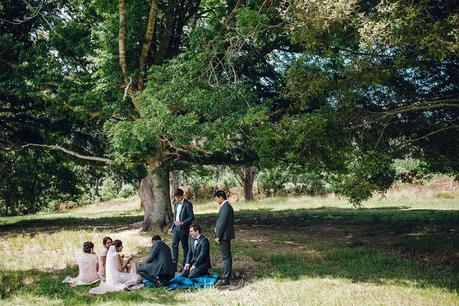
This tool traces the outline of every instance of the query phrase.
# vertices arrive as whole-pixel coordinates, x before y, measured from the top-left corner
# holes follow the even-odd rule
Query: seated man
[[[156,284],[157,282],[164,283],[168,281],[174,277],[175,273],[175,267],[172,261],[171,251],[168,245],[164,243],[158,235],[152,236],[152,247],[150,255],[145,262],[145,264],[139,268],[138,273],[144,278]]]
[[[201,227],[197,224],[193,224],[190,227],[189,235],[193,238],[189,245],[188,252],[185,265],[183,270],[181,276],[192,278],[203,276],[208,274],[209,267],[211,269],[210,256],[210,245],[208,239],[201,234]]]

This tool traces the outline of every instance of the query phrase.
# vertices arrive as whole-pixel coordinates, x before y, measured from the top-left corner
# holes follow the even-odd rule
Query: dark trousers
[[[182,271],[182,273],[180,275],[184,277],[193,278],[208,275],[208,268],[204,267],[203,267],[194,268],[194,269],[190,271]]]
[[[179,243],[181,243],[183,251],[183,261],[182,266],[184,266],[186,259],[186,258],[188,251],[188,238],[189,236],[188,231],[183,230],[179,230],[175,228],[174,228],[172,232],[172,260],[175,265],[176,266],[178,262],[178,249]]]
[[[156,275],[150,275],[145,271],[139,270],[138,273],[141,276],[145,279],[146,279],[156,284],[158,282],[162,284],[166,283],[174,277],[175,275],[166,274]]]
[[[224,240],[225,241],[221,241],[219,245],[220,249],[221,258],[222,258],[224,266],[224,273],[222,279],[225,280],[230,281],[231,277],[232,265],[231,244],[231,242],[229,239],[228,241]]]

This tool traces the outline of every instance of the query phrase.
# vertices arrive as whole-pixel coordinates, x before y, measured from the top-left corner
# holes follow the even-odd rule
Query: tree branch
[[[139,62],[139,68],[141,75],[139,78],[139,86],[142,90],[144,86],[144,75],[146,68],[146,63],[147,59],[152,43],[152,41],[155,30],[156,19],[158,11],[158,0],[152,0],[151,3],[147,25]]]
[[[124,91],[123,100],[124,101],[125,101],[129,93],[130,87],[132,83],[132,79],[133,78],[129,77],[129,82],[126,86]]]
[[[83,160],[95,161],[104,163],[108,165],[112,165],[113,161],[107,158],[99,157],[92,156],[82,155],[78,153],[64,148],[58,145],[49,145],[41,144],[29,143],[27,144],[22,146],[23,149],[29,147],[39,147],[46,148],[54,150],[59,150],[67,154]]]
[[[237,1],[234,7],[231,11],[227,18],[224,22],[222,28],[224,30],[228,30],[230,26],[230,25],[233,21],[234,18],[236,14],[237,9],[244,3],[244,0],[237,0]]]
[[[176,4],[176,0],[169,2],[165,18],[164,26],[164,30],[158,48],[157,52],[155,56],[155,64],[159,65],[165,60],[167,51],[168,51],[172,37],[174,33],[174,29],[176,21],[176,10],[181,11],[181,6]]]
[[[119,0],[119,62],[123,75],[124,83],[128,85],[128,77],[126,65],[126,1],[124,0]]]
[[[388,111],[382,112],[383,117],[387,117],[392,116],[403,113],[419,111],[427,111],[438,108],[459,108],[459,100],[457,97],[450,99],[435,99],[427,100],[421,103],[404,106],[399,107]]]
[[[408,141],[407,143],[413,143],[419,141],[423,139],[427,139],[429,137],[438,133],[440,133],[447,130],[452,129],[459,129],[459,126],[457,125],[451,125],[453,126],[448,126],[431,132],[425,135]]]
[[[229,152],[214,152],[210,154],[197,154],[189,152],[182,150],[176,150],[173,148],[169,149],[170,154],[167,158],[167,160],[173,159],[206,165],[242,165],[253,164],[257,159],[256,155],[251,152],[243,152],[242,150],[236,149]]]

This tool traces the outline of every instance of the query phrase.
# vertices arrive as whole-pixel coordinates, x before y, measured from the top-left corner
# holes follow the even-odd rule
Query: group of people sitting
[[[100,286],[91,289],[89,293],[100,294],[116,291],[127,290],[134,290],[143,286],[145,282],[158,286],[167,284],[173,279],[179,277],[193,279],[208,275],[211,267],[209,239],[202,234],[201,225],[193,223],[194,219],[193,207],[190,201],[184,198],[184,191],[179,189],[175,193],[174,220],[168,232],[172,237],[172,251],[167,244],[162,241],[160,235],[152,236],[152,246],[150,254],[140,267],[136,270],[136,264],[131,263],[133,256],[126,258],[120,254],[123,248],[122,240],[113,240],[109,237],[103,238],[103,248],[98,258],[94,251],[94,244],[90,241],[83,243],[83,254],[78,258],[79,274],[77,278],[67,277],[64,281],[72,286],[92,284],[102,279]],[[224,286],[230,284],[232,265],[232,260],[230,243],[234,236],[234,210],[226,199],[225,191],[217,191],[214,195],[216,203],[220,206],[215,228],[215,241],[219,244],[221,256],[224,264],[224,274],[219,285]],[[177,266],[178,258],[178,247],[181,242],[184,258],[181,266]],[[178,277],[175,272],[179,272]]]
[[[132,269],[129,271],[128,267],[134,256],[130,256],[126,260],[121,253],[123,249],[123,245],[121,240],[113,240],[109,237],[103,238],[103,247],[100,256],[95,255],[94,244],[89,241],[83,243],[83,254],[78,257],[79,275],[75,278],[68,277],[62,282],[67,283],[71,286],[94,284],[100,280],[104,281],[100,286],[90,290],[91,293],[101,293],[124,290],[129,288],[133,289],[142,283],[143,278]]]

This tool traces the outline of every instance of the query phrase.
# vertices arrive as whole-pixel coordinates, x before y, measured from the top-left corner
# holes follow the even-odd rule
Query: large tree
[[[430,171],[451,174],[457,177],[459,173],[459,142],[457,136],[459,125],[458,35],[459,15],[454,1],[376,1],[370,2],[351,0],[332,1],[294,0],[285,2],[283,16],[292,38],[302,49],[291,62],[287,71],[285,93],[295,101],[294,107],[282,117],[281,121],[266,130],[269,136],[256,138],[262,141],[257,146],[264,149],[260,154],[269,163],[273,158],[284,156],[280,161],[300,164],[328,176],[329,180],[334,181],[338,191],[350,197],[353,202],[358,203],[368,198],[374,190],[385,191],[396,178],[392,160],[409,156],[421,159]]]
[[[89,30],[84,56],[79,58],[81,65],[67,62],[60,66],[61,76],[68,76],[68,66],[76,69],[72,78],[65,78],[51,93],[63,98],[60,102],[87,124],[102,124],[109,141],[111,158],[92,159],[125,166],[144,165],[150,174],[142,180],[139,191],[145,211],[144,230],[161,229],[172,220],[169,199],[169,171],[187,164],[226,164],[271,167],[281,163],[299,165],[335,184],[338,191],[357,203],[370,196],[373,190],[385,191],[394,180],[393,160],[408,155],[423,158],[432,171],[458,174],[457,147],[458,84],[457,75],[457,13],[450,2],[418,1],[405,5],[401,2],[344,0],[338,1],[293,0],[289,1],[140,1],[99,1],[83,6],[81,1],[68,1],[72,9],[59,11],[63,16],[84,15],[97,16],[89,22],[83,20],[73,23],[62,18],[62,24],[84,25],[82,30]],[[74,50],[71,44],[72,48],[56,48],[61,55]],[[58,33],[67,27],[53,29]],[[76,91],[78,81],[83,89]]]
[[[0,5],[0,163],[0,208],[4,214],[32,213],[45,207],[52,201],[75,199],[84,191],[87,181],[96,170],[92,164],[68,159],[59,148],[65,147],[68,153],[81,152],[76,156],[85,157],[102,154],[106,143],[102,131],[102,126],[73,111],[68,101],[81,101],[81,94],[91,76],[88,70],[88,62],[85,58],[90,50],[89,31],[85,25],[91,24],[94,14],[75,14],[72,7],[66,2],[34,1],[3,1]],[[59,150],[43,150],[37,146]],[[46,147],[49,143],[61,146]]]

